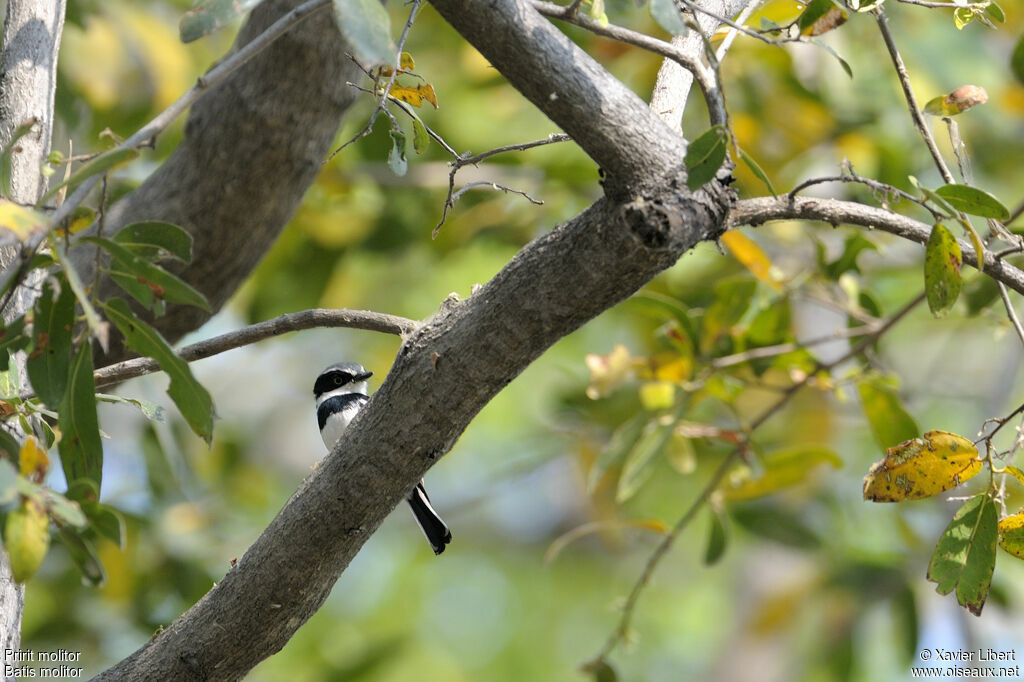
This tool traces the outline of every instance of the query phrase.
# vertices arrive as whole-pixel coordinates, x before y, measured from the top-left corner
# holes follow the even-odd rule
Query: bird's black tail
[[[451,533],[448,527],[433,508],[421,481],[413,490],[407,500],[422,531],[431,545],[435,555],[440,555],[451,540]]]

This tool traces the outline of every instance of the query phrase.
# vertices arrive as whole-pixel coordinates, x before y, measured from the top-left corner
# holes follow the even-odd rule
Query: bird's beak
[[[368,379],[373,376],[372,372],[367,371],[366,373],[356,375],[353,380],[360,381],[364,381]]]

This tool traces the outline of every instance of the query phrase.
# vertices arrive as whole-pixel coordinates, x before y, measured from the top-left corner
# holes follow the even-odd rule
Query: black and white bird
[[[344,362],[329,366],[318,376],[314,385],[318,422],[322,438],[328,450],[332,450],[344,431],[358,412],[369,400],[367,393],[367,380],[373,375],[360,364],[351,362]],[[407,499],[417,522],[436,555],[440,555],[451,540],[451,531],[433,508],[421,480],[412,491]]]

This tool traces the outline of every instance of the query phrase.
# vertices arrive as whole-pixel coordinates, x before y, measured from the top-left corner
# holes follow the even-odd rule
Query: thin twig
[[[432,232],[432,238],[436,238],[441,228],[446,221],[450,209],[454,207],[455,201],[468,189],[475,186],[490,185],[495,189],[499,189],[520,194],[536,205],[542,205],[543,201],[535,200],[523,191],[511,189],[492,182],[479,182],[471,183],[456,192],[454,188],[456,175],[461,168],[468,165],[476,165],[486,159],[498,154],[511,151],[523,151],[550,144],[566,141],[570,139],[569,135],[552,133],[546,138],[529,142],[503,146],[472,156],[467,152],[461,155],[455,154],[455,158],[450,164],[448,191],[443,206],[442,216]]]
[[[952,174],[940,153],[931,132],[917,103],[904,62],[896,46],[883,9],[879,6],[872,10],[880,31],[896,70],[899,82],[903,90],[914,125],[923,138],[944,180],[948,185],[955,182]]]
[[[1008,316],[1020,340],[1024,345],[1024,329],[1010,299],[1006,286],[1001,282],[996,281],[997,285]]]
[[[942,213],[937,211],[925,201],[911,194],[892,185],[858,175],[850,167],[849,172],[836,176],[828,176],[808,179],[796,186],[787,194],[790,198],[795,197],[798,193],[807,188],[815,185],[833,182],[852,183],[862,184],[876,191],[896,196],[919,205],[927,210],[937,219],[944,217]],[[883,201],[883,208],[889,208],[885,205]]]
[[[316,328],[352,328],[404,336],[410,334],[420,327],[420,322],[393,315],[368,311],[340,309],[311,309],[284,315],[186,346],[176,353],[188,363],[287,333]],[[159,365],[151,358],[135,358],[104,367],[95,372],[94,377],[97,387],[105,386],[143,375],[159,371]],[[33,394],[24,394],[21,399],[31,398]]]
[[[716,369],[720,369],[744,363],[750,360],[774,357],[796,351],[845,339],[855,338],[874,333],[878,325],[872,324],[867,324],[863,326],[837,330],[831,334],[818,337],[802,342],[792,342],[754,348],[742,352],[720,357],[711,360],[710,365]]]
[[[763,35],[744,26],[738,21],[734,21],[693,3],[688,0],[677,0],[692,13],[702,13],[724,24],[729,26],[736,31],[741,32],[749,37],[757,39],[770,45],[778,45],[779,43]]]
[[[730,25],[730,28],[715,54],[716,59],[720,62],[722,61],[741,30]],[[735,23],[743,27],[747,20],[761,4],[764,0],[750,0],[740,13],[735,19]]]

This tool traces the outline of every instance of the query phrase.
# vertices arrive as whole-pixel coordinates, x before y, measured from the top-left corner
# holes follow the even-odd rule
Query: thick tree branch
[[[351,328],[399,335],[404,338],[420,327],[418,322],[397,316],[369,311],[337,309],[311,309],[287,314],[192,344],[181,349],[178,354],[182,359],[191,362],[287,333],[316,328]],[[102,387],[161,370],[158,363],[150,358],[135,358],[98,369],[94,375],[96,387]],[[22,398],[32,397],[23,394]]]
[[[214,312],[219,309],[261,258],[295,210],[328,153],[342,116],[359,92],[344,84],[359,77],[360,71],[345,55],[347,49],[330,15],[321,14],[296,25],[194,104],[186,124],[185,137],[173,154],[146,182],[107,213],[106,228],[110,232],[125,224],[142,220],[161,220],[179,224],[194,236],[194,261],[176,272],[208,297]],[[276,20],[302,4],[299,0],[265,0],[253,13],[239,34],[234,51],[256,39]],[[202,324],[211,314],[188,306],[169,306],[168,314],[153,322],[172,342]],[[75,249],[75,263],[84,281],[92,281],[93,247]],[[116,286],[105,277],[100,289],[101,298],[113,294]],[[114,346],[107,361],[121,359],[124,349]]]
[[[715,181],[693,196],[686,191],[680,165],[682,144],[647,107],[522,1],[491,3],[437,1],[438,10],[499,69],[609,171],[618,175],[616,190],[574,219],[529,243],[498,275],[463,302],[450,303],[406,340],[387,378],[329,456],[303,484],[263,534],[200,602],[129,658],[97,677],[102,680],[168,679],[181,680],[237,680],[260,660],[281,648],[322,603],[359,548],[437,459],[447,452],[480,409],[553,343],[637,290],[700,241],[720,235],[731,193]]]
[[[436,0],[433,4],[440,14],[496,67],[509,82],[570,136],[606,173],[606,191],[617,198],[625,198],[651,179],[665,177],[682,164],[684,152],[681,140],[639,98],[540,14],[530,3],[519,1],[481,3],[475,0]]]
[[[759,225],[773,220],[800,219],[826,222],[833,225],[850,224],[884,231],[923,245],[927,243],[932,226],[883,209],[851,202],[829,199],[790,197],[763,197],[739,201],[733,206],[728,219],[728,226]],[[983,271],[987,275],[1024,295],[1024,272],[986,250]],[[977,262],[974,248],[968,241],[958,240],[962,251],[964,264],[974,266]]]

